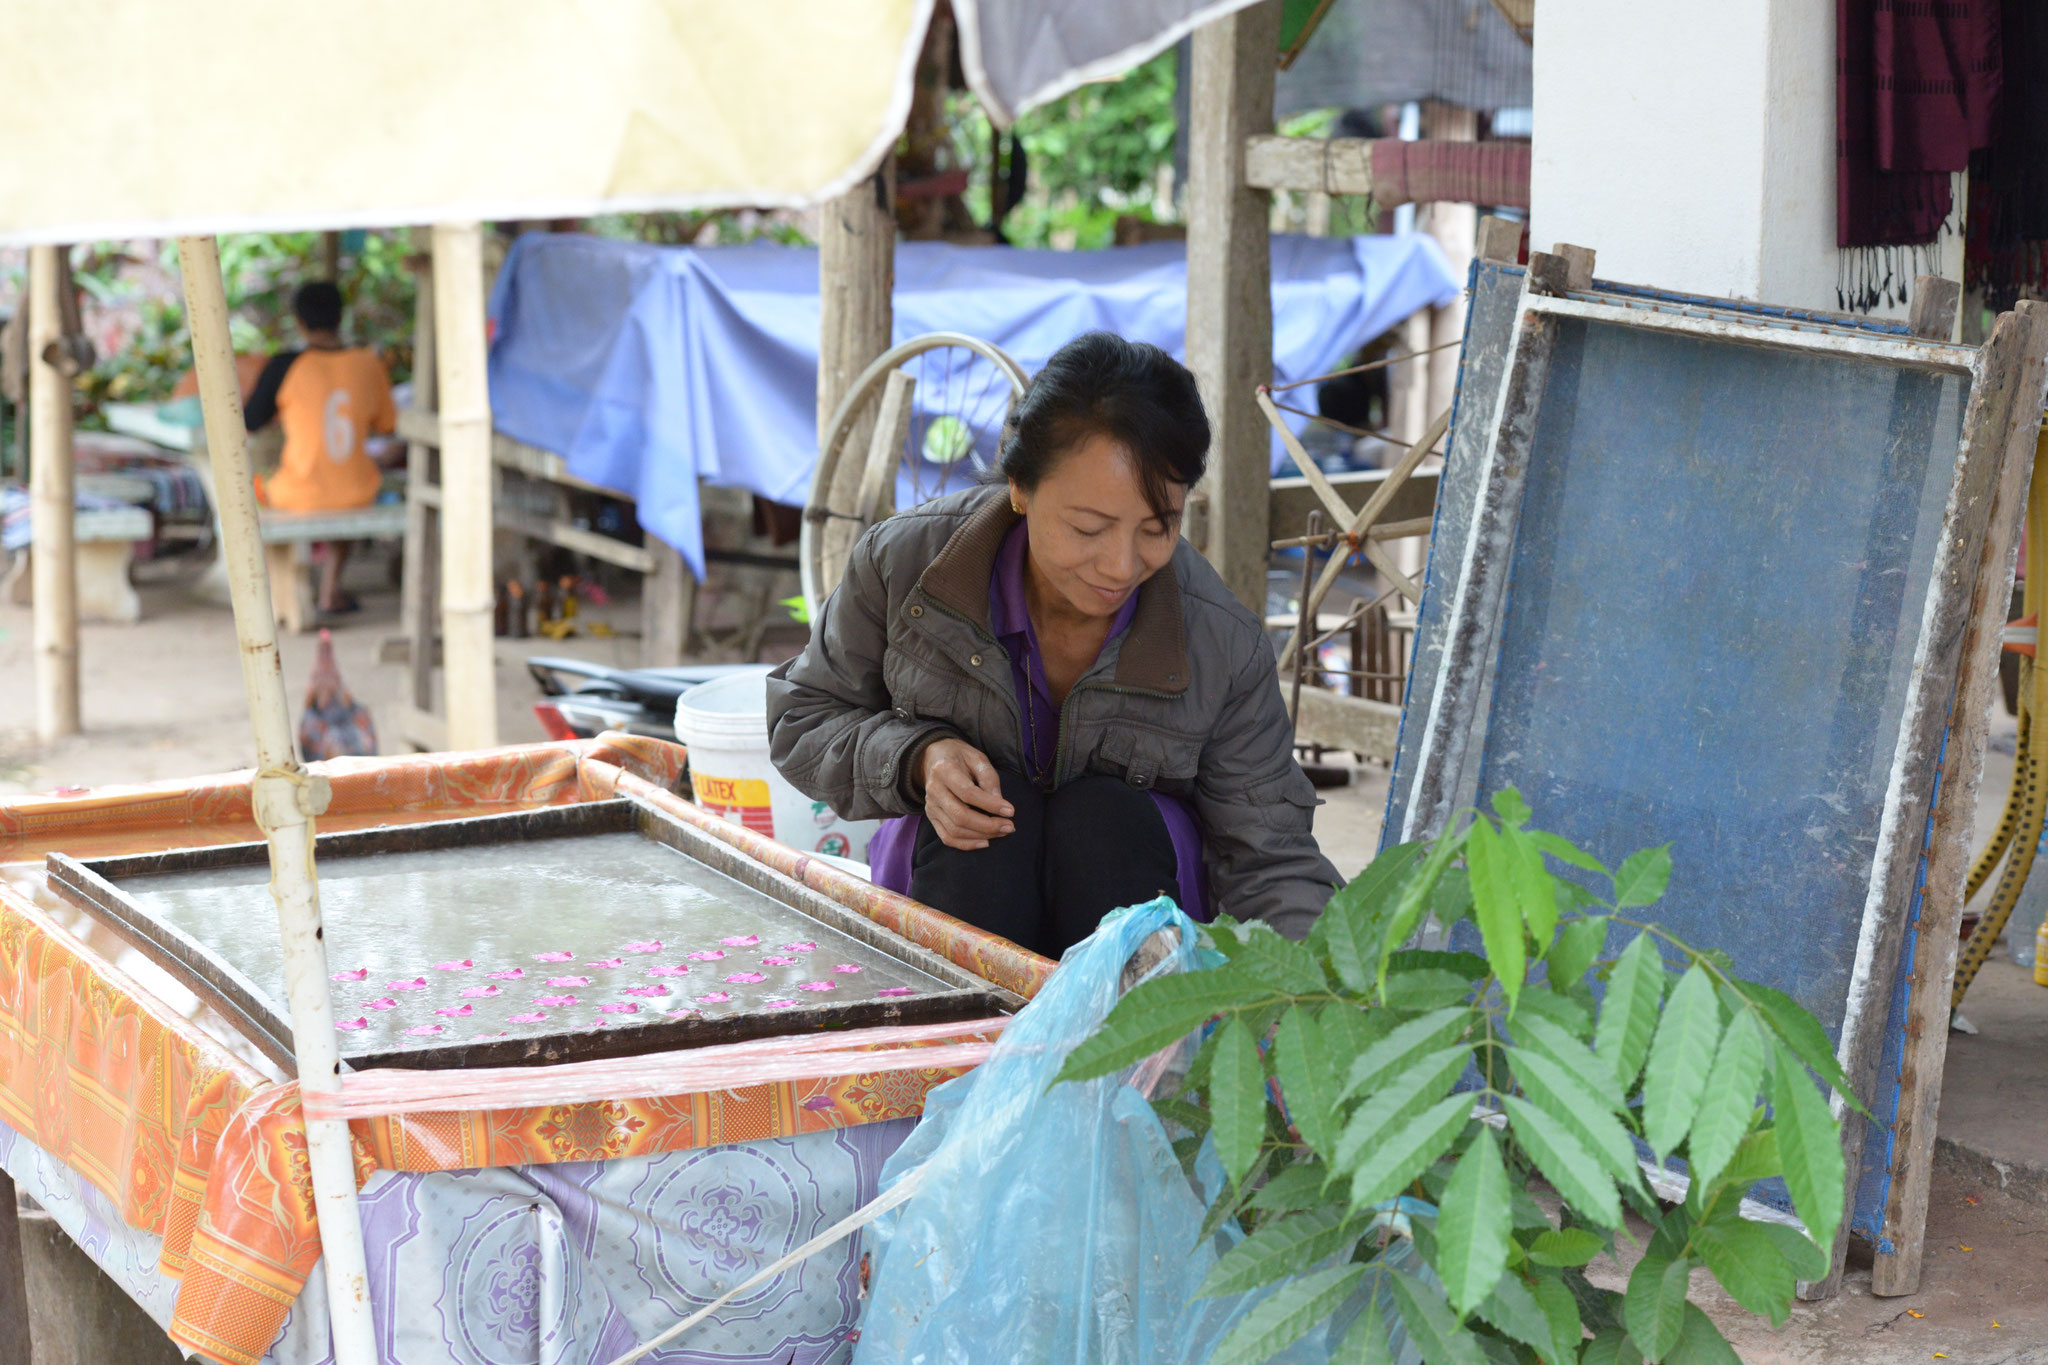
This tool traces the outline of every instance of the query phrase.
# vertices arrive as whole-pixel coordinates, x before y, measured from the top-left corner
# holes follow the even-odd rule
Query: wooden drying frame
[[[767,1036],[977,1018],[1021,1008],[1023,1000],[634,796],[560,807],[320,835],[316,855],[327,866],[335,859],[635,831],[945,984],[949,989],[909,998],[803,1004],[776,1012],[661,1020],[629,1028],[555,1033],[532,1037],[455,1042],[438,1047],[345,1053],[349,1066],[430,1069],[551,1064],[721,1044]],[[45,861],[52,887],[107,926],[240,1027],[251,1042],[289,1075],[296,1072],[291,1026],[259,987],[193,937],[151,916],[115,884],[119,879],[205,869],[265,865],[266,844],[246,843],[83,860],[52,852]]]
[[[1444,646],[1401,840],[1436,838],[1473,798],[1523,491],[1559,321],[1567,318],[1785,351],[1836,356],[1970,379],[1970,389],[1879,830],[1836,1056],[1859,1096],[1874,1094],[1901,948],[1912,912],[1930,818],[1936,839],[1914,959],[1935,970],[1917,975],[1899,1108],[1902,1173],[1884,1212],[1899,1219],[1881,1252],[1899,1263],[1888,1277],[1895,1284],[1916,1280],[1940,1069],[1925,1002],[1939,999],[1944,1018],[1969,825],[1984,743],[1980,712],[1988,704],[1997,635],[1976,618],[1989,609],[2002,613],[2003,587],[1985,576],[2010,578],[2017,452],[2030,444],[2041,408],[2048,331],[2034,310],[2002,316],[1984,348],[1969,348],[1921,338],[1879,336],[1819,321],[1739,318],[1710,306],[1590,295],[1591,253],[1532,253],[1475,500],[1474,525],[1456,580]],[[1860,1182],[1865,1123],[1851,1120],[1843,1132],[1850,1208]],[[1837,1233],[1830,1277],[1808,1291],[1822,1297],[1838,1288],[1850,1218]],[[1906,783],[1905,774],[1940,768],[1944,781]],[[1960,718],[1956,744],[1943,755],[1952,710]],[[1935,326],[1917,307],[1915,321],[1930,332]]]

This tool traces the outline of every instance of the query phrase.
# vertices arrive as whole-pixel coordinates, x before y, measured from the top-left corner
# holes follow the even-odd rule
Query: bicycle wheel
[[[913,338],[883,353],[858,376],[828,423],[801,528],[800,558],[804,600],[813,617],[840,580],[854,543],[867,528],[894,512],[982,481],[995,467],[1004,422],[1029,381],[1018,364],[995,345],[963,334],[940,332]]]

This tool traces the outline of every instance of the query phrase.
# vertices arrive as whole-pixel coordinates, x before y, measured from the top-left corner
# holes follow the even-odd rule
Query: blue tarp
[[[702,574],[698,480],[737,486],[783,503],[804,503],[816,457],[815,380],[819,331],[816,250],[762,243],[722,248],[666,248],[582,236],[529,234],[514,244],[492,296],[491,400],[497,429],[562,456],[575,476],[634,496],[642,524],[673,546]],[[1099,327],[1185,355],[1185,250],[1178,242],[1078,253],[906,242],[897,247],[894,334],[897,341],[939,330],[960,331],[998,344],[1031,373],[1072,336]],[[1281,237],[1273,243],[1276,378],[1282,382],[1321,374],[1413,311],[1453,299],[1459,285],[1433,239],[1414,234],[1340,239]]]

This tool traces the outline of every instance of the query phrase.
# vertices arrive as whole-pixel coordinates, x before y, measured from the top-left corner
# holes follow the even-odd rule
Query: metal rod
[[[340,1069],[315,876],[313,816],[326,808],[327,783],[305,771],[296,756],[279,658],[216,241],[211,237],[180,237],[178,251],[221,528],[220,550],[228,575],[257,756],[252,796],[255,815],[268,843],[301,1093],[338,1090]],[[347,1122],[331,1120],[305,1123],[308,1156],[328,1291],[330,1328],[336,1365],[377,1365],[352,1149]]]
[[[1307,385],[1321,383],[1336,378],[1373,371],[1443,350],[1454,348],[1462,344],[1462,339],[1443,343],[1417,351],[1410,351],[1397,355],[1301,380],[1269,385],[1271,391],[1277,392]]]

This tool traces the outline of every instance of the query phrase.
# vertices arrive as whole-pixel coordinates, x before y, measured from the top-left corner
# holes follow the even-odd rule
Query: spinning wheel
[[[914,338],[887,351],[858,375],[826,429],[800,533],[801,578],[806,609],[814,616],[841,579],[855,542],[866,529],[896,511],[975,484],[994,468],[1003,425],[1029,380],[1017,363],[993,344],[961,334],[940,332]]]

